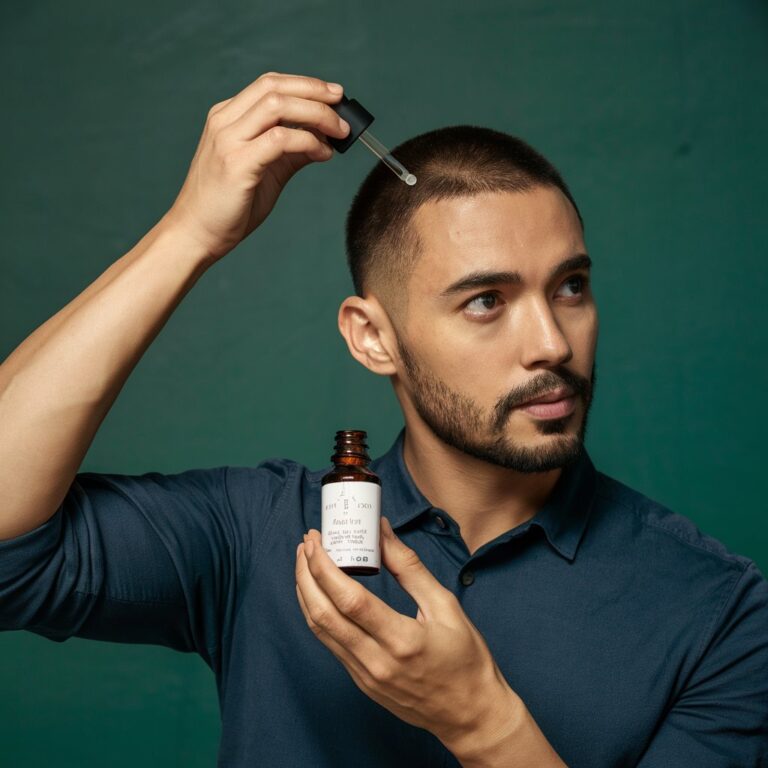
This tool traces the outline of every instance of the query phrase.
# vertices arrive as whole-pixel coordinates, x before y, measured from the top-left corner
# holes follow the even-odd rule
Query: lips
[[[519,407],[525,407],[540,403],[553,403],[573,396],[574,392],[570,389],[566,387],[561,387],[543,395],[520,404]]]

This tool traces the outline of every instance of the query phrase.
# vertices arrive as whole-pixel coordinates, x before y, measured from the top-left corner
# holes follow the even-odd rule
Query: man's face
[[[526,193],[499,192],[428,203],[418,208],[413,222],[424,245],[408,284],[408,308],[398,345],[404,369],[394,384],[405,410],[415,412],[442,441],[472,456],[522,472],[541,472],[565,466],[576,458],[584,438],[594,387],[598,317],[588,278],[590,269],[577,261],[587,253],[576,211],[559,189],[539,186]],[[526,411],[520,405],[562,386],[574,393],[570,409],[552,416],[555,405]],[[554,269],[573,259],[571,266],[552,277]]]

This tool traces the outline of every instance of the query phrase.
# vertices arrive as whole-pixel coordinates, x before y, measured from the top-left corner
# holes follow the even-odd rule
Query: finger
[[[302,129],[293,129],[282,126],[275,126],[257,138],[235,150],[231,153],[248,167],[256,178],[260,178],[266,167],[281,157],[289,155],[305,155],[312,160],[321,161],[331,159],[334,150],[310,132]]]
[[[385,702],[375,694],[376,681],[363,666],[330,636],[324,635],[320,638],[323,643],[343,665],[356,685],[365,693],[375,701],[385,707]],[[308,610],[300,589],[297,584],[296,591],[301,611],[309,622]]]
[[[279,93],[273,91],[263,96],[244,112],[240,117],[221,131],[238,140],[249,140],[258,136],[268,129],[281,123],[315,128],[324,134],[338,138],[347,137],[350,127],[329,105],[308,99]]]
[[[401,541],[394,533],[387,518],[381,516],[381,552],[384,565],[394,575],[398,582],[415,600],[425,618],[431,620],[445,613],[450,607],[454,594],[442,585],[421,561],[417,553]]]
[[[356,658],[352,655],[330,635],[321,632],[315,634],[318,638],[348,669],[352,669],[359,676],[365,676],[365,671]],[[311,627],[312,621],[307,605],[300,588],[296,583],[296,593],[300,608],[308,625]]]
[[[223,105],[219,111],[223,124],[229,124],[238,118],[262,97],[271,91],[290,96],[294,96],[329,103],[336,103],[341,100],[343,92],[335,92],[330,89],[327,81],[312,77],[271,72],[267,72],[260,76]]]
[[[397,612],[358,582],[348,576],[333,562],[321,544],[319,533],[310,532],[309,537],[313,542],[312,554],[307,559],[310,571],[316,582],[342,615],[353,622],[376,640],[379,644],[393,655],[399,654],[403,645],[412,639],[415,621]]]
[[[316,136],[324,145],[330,146],[327,135],[316,129],[311,127],[301,126],[296,126],[290,125],[287,127],[300,127]]]
[[[325,643],[333,646],[334,652],[345,660],[352,658],[364,668],[367,662],[385,653],[376,641],[338,611],[334,604],[315,581],[309,569],[304,545],[301,546],[296,565],[296,582],[306,609],[305,617],[312,631]]]

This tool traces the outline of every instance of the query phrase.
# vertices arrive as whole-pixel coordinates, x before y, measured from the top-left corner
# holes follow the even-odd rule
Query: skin
[[[339,327],[353,357],[375,373],[390,377],[407,423],[403,458],[415,482],[435,507],[442,509],[457,521],[469,552],[531,518],[551,493],[565,466],[576,457],[584,437],[594,389],[598,315],[585,268],[577,268],[550,281],[549,272],[564,260],[587,252],[576,211],[559,189],[540,186],[524,193],[498,192],[426,203],[416,211],[413,222],[424,245],[407,285],[407,311],[395,321],[375,294],[348,297],[339,308]],[[542,420],[515,406],[564,384],[576,392],[576,407],[572,415],[556,420]],[[446,298],[440,294],[460,277],[477,270],[521,272],[522,284],[482,285]]]
[[[83,291],[27,337],[0,365],[0,537],[0,541],[27,533],[51,518],[66,495],[97,431],[133,369],[183,298],[204,273],[263,222],[274,206],[285,184],[307,164],[327,162],[334,155],[326,137],[344,138],[350,130],[331,107],[342,98],[342,89],[316,78],[266,72],[236,94],[211,106],[186,178],[172,206],[133,248],[112,264]]]
[[[401,543],[382,518],[382,562],[421,606],[416,619],[401,615],[339,569],[323,549],[319,530],[310,530],[296,552],[296,596],[309,627],[340,662],[364,693],[405,721],[432,731],[467,768],[496,764],[514,754],[535,760],[538,765],[562,765],[516,693],[507,685],[483,639],[451,592],[438,582],[413,551]],[[332,101],[341,96],[328,94],[325,83],[292,76],[267,74],[228,101],[213,106],[186,182],[172,209],[173,226],[188,241],[197,241],[211,260],[220,258],[266,218],[286,182],[311,160],[322,161],[330,157],[318,134],[346,135],[348,129],[320,99]],[[274,130],[277,122],[293,125],[297,121],[307,129]],[[445,702],[460,702],[462,706],[445,706]],[[484,692],[478,707],[478,688]]]
[[[312,632],[342,663],[357,686],[372,699],[404,721],[427,730],[437,737],[465,768],[531,768],[564,768],[564,764],[516,693],[507,684],[481,634],[467,616],[455,595],[439,583],[411,548],[407,547],[393,532],[386,517],[382,516],[380,535],[382,563],[419,606],[415,619],[398,613],[358,582],[341,571],[324,550],[320,532],[311,528],[296,551],[296,593],[304,616]]]
[[[537,187],[526,193],[494,193],[427,203],[413,217],[424,247],[408,282],[405,314],[388,313],[376,295],[347,297],[339,309],[339,327],[353,356],[371,371],[390,377],[407,423],[403,458],[421,492],[456,520],[469,553],[533,516],[548,497],[564,468],[581,450],[594,390],[598,316],[584,265],[551,278],[554,267],[586,251],[578,216],[567,198],[557,188]],[[420,606],[415,620],[396,613],[361,584],[338,569],[322,548],[321,532],[311,529],[297,549],[296,573],[297,595],[308,626],[340,661],[363,692],[405,721],[427,729],[440,739],[465,768],[492,766],[565,766],[521,700],[504,679],[481,636],[452,592],[441,585],[382,517],[382,562]],[[516,407],[563,384],[574,391],[575,409],[569,416],[544,420]],[[475,271],[520,272],[520,281],[480,285],[449,297],[441,295],[449,285]]]
[[[322,547],[320,532],[311,529],[297,548],[296,596],[309,627],[342,664],[363,692],[406,722],[417,724],[435,734],[466,768],[502,765],[564,766],[520,698],[504,680],[483,639],[453,594],[437,581],[413,551],[400,542],[382,518],[382,562],[420,606],[415,620],[397,613],[333,563]],[[344,136],[349,130],[326,105],[341,98],[322,81],[269,72],[234,97],[212,107],[188,177],[166,221],[177,243],[197,243],[207,264],[219,259],[265,219],[287,181],[306,164],[332,157],[320,135]],[[380,338],[378,352],[375,344],[361,355],[379,372],[392,376],[410,431],[418,440],[418,388],[424,385],[423,377],[408,380],[401,357],[396,356],[396,335],[381,305],[373,298],[369,307],[376,325],[367,320],[364,305],[352,313],[355,336]],[[445,307],[440,312],[409,312],[407,329],[415,338],[431,329],[425,322],[432,318],[434,335],[447,351],[452,332]],[[409,467],[425,492],[431,493],[429,463],[419,468],[413,457],[420,444],[408,440]],[[477,359],[467,327],[459,346],[467,360]],[[408,286],[425,289],[424,260],[420,262]],[[421,366],[423,352],[406,334],[402,336],[412,353],[409,359]],[[445,375],[440,367],[419,367],[428,377]],[[429,449],[427,422],[421,421],[422,448]],[[553,375],[533,381],[533,387],[551,386]],[[471,388],[474,411],[486,400]],[[457,268],[463,253],[459,245],[449,261]],[[471,226],[465,215],[454,234],[461,243],[461,227]],[[433,455],[432,471],[448,471]],[[520,389],[527,396],[540,394],[528,384]],[[452,212],[444,212],[443,221],[451,232]],[[463,257],[466,263],[470,241],[465,233]],[[496,209],[497,236],[504,213]],[[444,707],[445,701],[462,701],[462,707]],[[454,365],[451,376],[460,379],[461,367]],[[375,358],[390,352],[389,365]],[[342,333],[347,310],[340,308]],[[475,224],[474,242],[483,240]],[[472,441],[483,443],[483,434],[476,434]],[[453,461],[457,466],[463,460],[455,454]],[[550,321],[541,323],[551,333]]]
[[[446,207],[425,206],[417,224],[432,238],[409,283],[408,305],[400,346],[392,323],[376,297],[346,299],[340,311],[340,326],[354,356],[375,372],[391,376],[408,425],[405,461],[421,489],[460,522],[467,546],[516,521],[543,498],[556,479],[557,469],[537,476],[481,459],[440,440],[428,424],[467,416],[468,431],[451,438],[482,454],[495,444],[495,461],[535,463],[557,446],[565,458],[577,431],[576,416],[561,434],[544,434],[518,414],[511,415],[504,429],[510,440],[505,460],[488,429],[495,401],[510,395],[534,396],[558,381],[552,371],[587,376],[592,317],[588,308],[561,305],[542,289],[542,269],[576,244],[565,237],[570,222],[563,207],[534,194],[527,198],[453,201]],[[172,207],[139,243],[29,337],[0,365],[0,466],[0,541],[30,532],[52,516],[63,499],[98,428],[134,366],[195,281],[266,219],[287,182],[305,166],[334,156],[324,137],[343,138],[350,129],[329,106],[339,101],[342,91],[319,79],[269,72],[210,109],[189,172]],[[563,765],[518,697],[502,678],[484,641],[455,598],[390,530],[382,528],[382,562],[420,605],[416,619],[399,615],[338,568],[323,551],[318,530],[310,530],[304,539],[316,541],[315,551],[298,544],[296,569],[297,600],[310,627],[341,662],[364,692],[396,715],[436,734],[467,768]],[[526,277],[525,291],[505,295],[505,322],[480,326],[436,301],[436,293],[472,262],[520,268]],[[446,397],[434,414],[426,411],[436,382]],[[444,708],[444,701],[466,701],[466,706]],[[409,351],[410,374],[403,363],[404,343]],[[476,510],[471,520],[461,516],[464,508]]]

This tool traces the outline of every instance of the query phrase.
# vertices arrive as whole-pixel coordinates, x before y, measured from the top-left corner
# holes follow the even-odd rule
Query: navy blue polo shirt
[[[508,683],[519,694],[548,740],[570,768],[637,766],[644,768],[756,768],[768,765],[768,583],[752,560],[729,551],[688,520],[595,469],[586,451],[562,473],[547,503],[528,521],[496,537],[470,556],[455,520],[430,504],[414,483],[402,458],[404,428],[389,451],[371,464],[382,480],[382,510],[404,542],[415,550],[437,579],[453,592],[484,637]],[[0,544],[0,630],[25,629],[59,642],[73,636],[113,642],[156,644],[200,654],[215,674],[221,706],[220,766],[307,768],[453,767],[460,764],[429,731],[406,724],[360,691],[339,661],[311,632],[296,601],[294,569],[296,547],[308,527],[320,528],[320,480],[330,467],[312,471],[290,459],[276,458],[252,467],[222,467],[165,475],[78,474],[59,510],[39,528]],[[415,617],[416,604],[384,567],[377,576],[353,576],[397,611]]]

